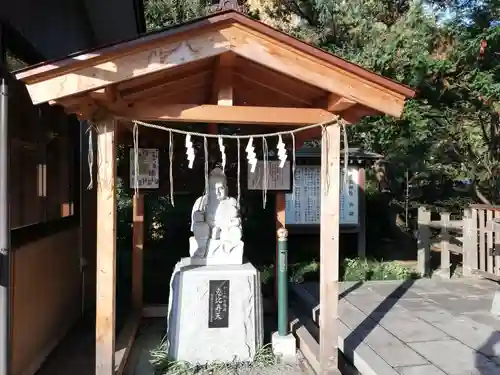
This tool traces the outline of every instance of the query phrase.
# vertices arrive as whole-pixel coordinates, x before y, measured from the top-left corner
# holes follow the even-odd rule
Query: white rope
[[[93,126],[89,125],[86,131],[87,134],[88,132],[88,151],[87,155],[89,171],[89,183],[87,187],[87,190],[92,190],[93,188],[93,168],[94,160],[93,145],[93,141],[92,134]]]
[[[173,164],[174,152],[173,135],[171,131],[169,131],[169,177],[170,195],[170,199],[172,207],[175,207],[174,196],[173,175]]]
[[[292,200],[295,201],[295,180],[296,162],[296,145],[295,134],[293,133],[291,133],[292,141]]]
[[[134,158],[134,191],[137,197],[139,190],[139,180],[138,182],[139,174],[139,150],[138,129],[138,125],[134,123],[133,134]]]
[[[205,160],[204,163],[205,183],[205,194],[208,198],[209,190],[209,174],[208,155],[208,146],[207,137],[203,137],[204,147],[204,156]]]
[[[322,142],[321,147],[324,148],[324,152],[322,149],[322,153],[328,157],[329,153],[329,135],[325,126],[322,129]],[[322,160],[321,163],[325,162],[324,170],[325,176],[321,176],[322,180],[324,178],[325,182],[324,191],[325,197],[330,188],[329,177],[329,164],[328,160]],[[323,143],[324,140],[324,145]]]
[[[241,170],[240,150],[240,140],[238,137],[237,142],[237,168],[237,200],[238,208],[240,208],[241,192],[240,176]]]
[[[348,183],[348,161],[349,157],[348,144],[347,130],[345,125],[342,121],[341,126],[343,132],[344,142],[344,169],[343,184],[344,189],[347,189]]]
[[[153,124],[137,120],[130,120],[135,124],[143,126],[157,129],[165,131],[170,131],[174,133],[186,135],[196,136],[210,138],[220,138],[218,137],[229,139],[246,139],[264,137],[270,137],[282,135],[293,134],[310,129],[318,127],[323,127],[344,121],[337,116],[336,118],[319,123],[305,126],[290,130],[278,132],[261,134],[241,135],[213,134],[180,130],[175,128],[169,128],[161,125]]]

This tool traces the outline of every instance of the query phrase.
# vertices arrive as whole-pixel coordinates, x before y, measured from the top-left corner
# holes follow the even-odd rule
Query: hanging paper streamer
[[[191,140],[191,136],[190,134],[186,134],[185,143],[187,159],[189,161],[188,168],[191,169],[193,168],[195,156],[194,151],[193,144]]]
[[[225,170],[226,161],[225,146],[224,146],[222,137],[218,137],[218,141],[219,147],[221,153],[221,157],[222,161],[221,160],[222,168],[223,173]]]
[[[87,154],[88,161],[89,179],[89,183],[87,187],[87,190],[92,190],[93,188],[93,166],[94,162],[93,143],[92,132],[93,128],[90,124],[85,132],[88,132],[88,156]]]
[[[173,134],[170,130],[169,133],[169,145],[168,149],[169,153],[169,175],[170,197],[170,201],[173,207],[175,207],[174,196],[173,175],[173,167],[174,149],[173,138]]]
[[[238,208],[240,208],[241,193],[240,176],[241,172],[240,153],[240,140],[241,139],[237,138],[237,198]]]
[[[263,191],[262,189],[263,197],[263,207],[265,210],[266,206],[267,200],[268,176],[268,148],[267,141],[265,137],[262,137],[263,165]]]
[[[203,137],[204,153],[204,165],[205,185],[205,194],[208,195],[208,191],[209,187],[208,188],[209,182],[209,163],[208,146],[208,142],[207,137]]]
[[[134,190],[136,195],[138,194],[139,188],[139,156],[139,150],[138,129],[138,125],[134,123],[133,133],[134,155]]]
[[[277,147],[278,151],[278,157],[280,161],[279,167],[282,168],[283,168],[287,159],[287,153],[284,142],[283,143],[282,137],[280,134],[278,137],[279,139]]]
[[[253,145],[253,137],[250,137],[246,147],[247,157],[248,163],[251,167],[250,171],[252,172],[250,173],[254,173],[256,168],[257,162],[256,156],[255,149]]]

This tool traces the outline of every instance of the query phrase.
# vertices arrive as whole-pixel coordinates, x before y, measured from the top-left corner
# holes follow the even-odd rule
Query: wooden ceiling
[[[246,123],[260,124],[303,125],[326,121],[340,115],[350,122],[357,122],[362,116],[379,114],[400,115],[406,98],[415,95],[412,90],[310,46],[233,11],[227,11],[187,24],[99,50],[32,67],[17,73],[17,78],[25,83],[34,104],[47,102],[63,106],[68,113],[74,113],[83,119],[93,119],[104,116],[112,116],[134,119],[185,122]]]

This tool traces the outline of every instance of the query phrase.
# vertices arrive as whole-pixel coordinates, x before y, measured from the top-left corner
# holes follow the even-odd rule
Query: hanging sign
[[[286,209],[285,218],[286,224],[320,224],[320,207],[321,197],[320,174],[320,166],[297,166],[294,178],[294,192],[286,195]],[[354,168],[348,168],[347,183],[344,188],[343,171],[341,168],[340,189],[340,224],[346,225],[357,225],[359,213],[358,169]]]
[[[135,174],[135,153],[133,148],[130,148],[130,188],[135,189],[135,179],[137,176],[138,186],[139,189],[159,189],[159,149],[151,148],[138,148],[138,170]]]
[[[256,161],[255,170],[253,174],[249,167],[247,176],[248,180],[248,190],[264,190],[264,188],[269,191],[273,191],[290,192],[292,189],[292,178],[291,163],[287,161],[283,163],[279,160],[269,160],[265,164],[263,160]],[[280,164],[283,164],[283,168],[280,168]],[[267,182],[264,177],[267,176]]]

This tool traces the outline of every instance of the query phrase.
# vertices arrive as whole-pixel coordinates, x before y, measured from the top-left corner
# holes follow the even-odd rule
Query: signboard
[[[138,148],[138,171],[137,175],[138,181],[138,189],[159,189],[159,149],[149,148]],[[132,147],[129,151],[130,157],[130,188],[135,188],[135,178],[136,174],[134,172],[135,168],[134,151]]]
[[[290,192],[292,189],[292,178],[291,163],[287,160],[282,168],[279,167],[281,161],[269,160],[267,163],[267,190],[272,191]],[[253,174],[250,170],[250,164],[248,167],[248,174],[247,178],[248,186],[248,190],[264,190],[264,161],[258,160]]]
[[[208,309],[209,313],[208,328],[227,328],[229,325],[229,294],[230,280],[209,280],[209,296],[208,303],[209,301]]]
[[[320,224],[320,204],[321,198],[320,175],[320,166],[297,166],[294,178],[294,192],[286,195],[286,214],[285,218],[286,224]],[[340,190],[340,224],[354,225],[358,224],[359,209],[358,172],[357,168],[348,168],[348,178],[347,185],[344,189],[343,170],[341,170]]]

